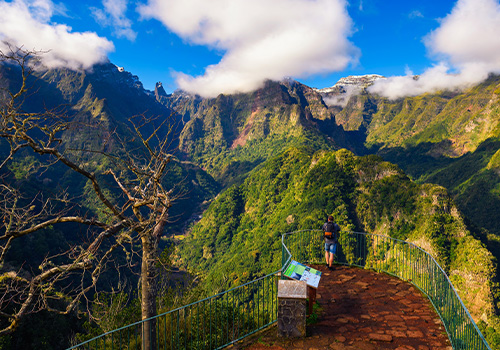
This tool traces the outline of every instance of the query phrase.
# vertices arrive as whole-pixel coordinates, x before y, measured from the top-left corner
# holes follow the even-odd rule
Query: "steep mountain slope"
[[[279,152],[290,145],[308,145],[317,149],[332,149],[342,147],[352,148],[353,143],[347,134],[335,124],[332,112],[328,108],[317,91],[294,81],[276,82],[268,81],[263,88],[251,93],[226,96],[221,95],[213,99],[202,99],[195,97],[188,97],[179,93],[174,94],[168,98],[163,97],[159,100],[177,110],[187,122],[180,136],[180,148],[193,160],[225,185],[235,182],[258,164]]]
[[[495,272],[492,255],[469,231],[460,213],[443,187],[428,184],[420,185],[413,182],[397,167],[374,156],[358,157],[346,150],[314,152],[303,148],[291,148],[263,163],[239,186],[233,186],[219,196],[212,204],[179,249],[179,255],[182,263],[194,271],[202,272],[208,282],[216,289],[243,282],[262,274],[277,269],[281,258],[281,233],[304,229],[320,228],[327,215],[332,213],[344,231],[357,230],[388,235],[413,242],[433,255],[446,270],[476,320],[487,319],[493,315],[492,282]]]
[[[368,133],[367,144],[381,144],[385,147],[410,146],[425,142],[433,143],[432,153],[436,155],[442,155],[454,157],[473,151],[485,140],[500,134],[499,102],[500,88],[500,76],[491,76],[488,80],[474,87],[463,92],[432,94],[426,94],[415,97],[407,98],[393,102],[385,100],[380,100],[377,111],[372,117]]]
[[[144,89],[137,77],[117,66],[109,63],[94,66],[92,71],[75,71],[67,69],[58,69],[34,71],[27,83],[29,90],[22,107],[25,111],[38,112],[48,109],[55,109],[71,123],[71,127],[62,134],[62,149],[86,165],[90,170],[110,164],[108,159],[99,153],[104,152],[118,156],[123,155],[124,146],[133,151],[138,140],[137,134],[134,128],[138,127],[145,137],[156,131],[159,140],[165,138],[171,130],[171,148],[175,156],[180,155],[175,150],[178,144],[178,137],[182,127],[182,122],[174,112],[157,101],[153,93]],[[165,179],[167,186],[172,187],[185,194],[172,209],[172,216],[175,220],[174,229],[180,231],[190,217],[200,209],[201,203],[212,198],[219,191],[219,186],[212,177],[194,164],[175,159]],[[20,181],[45,183],[47,189],[57,186],[69,187],[77,195],[83,194],[85,185],[78,176],[64,168],[52,167],[47,171],[22,179],[23,168],[30,166],[23,154],[11,164],[10,169]],[[2,87],[15,91],[19,88],[21,75],[19,67],[0,64],[0,80]],[[0,152],[7,151],[6,147],[0,147]],[[85,150],[91,152],[82,152],[78,150]]]
[[[96,66],[92,72],[62,70],[37,71],[27,80],[28,92],[18,107],[24,111],[40,113],[48,109],[56,111],[55,118],[31,118],[40,124],[32,128],[28,121],[27,133],[37,142],[44,143],[40,129],[54,121],[68,121],[70,128],[55,136],[57,140],[50,145],[99,179],[106,197],[125,213],[118,196],[124,197],[111,175],[103,172],[111,167],[128,187],[129,174],[116,164],[117,159],[127,161],[130,153],[137,161],[135,171],[144,171],[142,165],[151,159],[144,147],[139,151],[137,129],[147,138],[155,130],[157,139],[151,138],[151,147],[162,141],[177,123],[175,119],[168,120],[173,112],[156,101],[130,73],[125,72],[111,64]],[[70,216],[74,213],[85,218],[98,218],[105,222],[110,218],[104,214],[107,208],[99,201],[90,180],[53,159],[38,155],[20,146],[13,159],[0,168],[3,207],[1,233],[5,235],[9,219],[33,225],[53,216]],[[95,232],[84,225],[62,223],[38,230],[34,234],[18,235],[7,251],[4,237],[0,270],[2,277],[2,330],[10,324],[5,315],[15,308],[20,309],[23,292],[31,287],[38,293],[38,285],[43,281],[44,289],[58,296],[45,305],[46,308],[65,308],[60,296],[88,278],[84,275],[67,278],[69,288],[60,285],[58,281],[36,280],[31,284],[23,279],[46,271],[47,263],[49,268],[66,261],[73,263],[73,253],[83,248]],[[204,202],[212,199],[219,190],[219,186],[212,177],[195,165],[175,158],[177,151],[161,179],[164,188],[173,190],[173,196],[181,195],[169,212],[169,223],[162,237],[168,239],[199,215]],[[41,296],[32,308],[28,304],[26,316],[12,334],[0,336],[0,349],[49,349],[69,347],[75,333],[82,331],[82,321],[77,312],[65,316],[38,310],[44,308]],[[141,265],[132,249],[126,248],[121,241],[120,246],[103,266],[101,277],[87,295],[91,300],[99,293],[108,293],[115,290],[137,296],[138,269]],[[21,76],[18,67],[0,64],[0,87],[16,93],[20,87]],[[0,139],[0,156],[7,156],[10,150],[5,135],[14,132],[13,122],[2,119],[4,133]],[[95,245],[97,253],[89,258],[89,267],[98,261],[99,247],[104,250],[109,249],[108,240]],[[0,89],[0,109],[4,111],[4,98],[9,96],[7,90]],[[178,132],[172,140],[172,152],[177,144]],[[160,244],[161,249],[168,243],[162,240]],[[138,114],[134,124],[129,120]],[[44,204],[47,198],[55,199]],[[15,192],[5,185],[11,185]],[[71,257],[66,260],[66,253]]]
[[[414,97],[402,98],[394,101],[368,93],[366,89],[373,81],[355,85],[357,93],[351,94],[343,109],[334,116],[338,124],[344,126],[344,130],[353,130],[366,129],[366,146],[381,148],[408,147],[423,143],[429,143],[433,145],[431,155],[459,156],[476,149],[480,143],[491,137],[498,136],[500,132],[498,103],[500,91],[500,76],[491,75],[486,81],[465,91],[445,91],[433,94],[429,93]],[[329,99],[327,89],[322,89],[324,98]]]
[[[500,210],[500,198],[498,194],[500,180],[496,153],[499,149],[500,127],[500,77],[492,75],[484,82],[465,91],[445,92],[404,98],[393,101],[362,91],[357,95],[353,95],[345,106],[335,117],[337,122],[347,130],[357,130],[365,133],[365,153],[377,153],[387,160],[399,165],[412,177],[420,182],[432,182],[446,187],[455,198],[460,208],[476,225],[486,228],[495,235],[500,235],[500,220],[490,214]]]

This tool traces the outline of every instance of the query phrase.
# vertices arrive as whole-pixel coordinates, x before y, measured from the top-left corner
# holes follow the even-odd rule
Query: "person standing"
[[[322,229],[324,233],[325,241],[325,257],[326,263],[329,269],[333,271],[333,263],[336,253],[338,237],[339,231],[340,233],[340,228],[338,224],[333,222],[333,216],[330,215],[327,222],[323,224]]]

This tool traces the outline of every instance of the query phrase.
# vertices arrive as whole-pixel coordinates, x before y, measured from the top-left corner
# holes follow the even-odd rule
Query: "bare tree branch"
[[[95,291],[98,281],[110,264],[123,264],[115,261],[118,251],[123,251],[126,258],[126,265],[132,266],[137,256],[141,263],[142,317],[147,318],[156,314],[156,264],[158,260],[158,241],[164,233],[169,219],[169,210],[180,195],[164,188],[163,182],[168,165],[174,157],[170,151],[173,128],[168,118],[152,119],[143,115],[130,118],[130,124],[136,139],[125,140],[119,135],[113,135],[121,146],[119,155],[99,149],[76,149],[63,147],[63,134],[74,125],[61,108],[47,109],[39,113],[26,112],[22,109],[28,90],[28,79],[32,74],[40,53],[10,46],[10,52],[0,52],[0,64],[9,64],[20,68],[20,86],[16,91],[0,90],[0,137],[10,148],[0,163],[0,169],[4,174],[0,188],[0,261],[0,315],[8,325],[0,330],[0,335],[13,332],[23,318],[30,314],[44,310],[65,314],[72,312],[83,301],[89,302],[88,294]],[[35,171],[62,167],[87,182],[102,211],[98,213],[87,208],[66,189],[58,189],[58,195],[47,198],[45,193],[28,196],[22,188],[22,181],[15,180],[9,170],[9,165],[26,152],[33,154],[40,163]],[[56,226],[70,223],[74,227],[87,232],[88,240],[70,245],[66,250],[58,253],[49,252],[39,267],[26,265],[15,268],[6,261],[9,251],[17,241]],[[111,165],[104,169],[88,166],[79,162],[77,154],[86,154],[110,160]],[[144,334],[154,334],[154,324],[151,329]]]

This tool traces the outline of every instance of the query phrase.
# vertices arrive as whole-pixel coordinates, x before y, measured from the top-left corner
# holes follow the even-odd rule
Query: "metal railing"
[[[210,297],[170,311],[149,319],[137,322],[107,333],[67,349],[86,349],[90,350],[105,349],[146,349],[150,350],[169,349],[219,349],[238,341],[268,326],[277,320],[277,271],[255,280]],[[148,346],[145,342],[145,338],[152,339]],[[146,328],[150,334],[144,335]]]
[[[323,236],[321,230],[308,230],[282,234],[282,258],[281,269],[258,279],[216,295],[151,318],[131,324],[74,346],[68,349],[113,349],[156,349],[220,349],[238,341],[276,322],[277,316],[277,284],[278,272],[285,271],[292,259],[303,263],[314,264],[324,262]],[[353,232],[343,232],[340,236],[336,263],[372,269],[388,273],[413,284],[428,296],[442,320],[454,349],[491,350],[445,273],[432,256],[413,244],[386,236]],[[153,339],[146,348],[144,338]],[[150,334],[144,335],[146,328]]]
[[[343,232],[339,239],[339,249],[336,259],[337,264],[361,267],[387,273],[412,283],[428,297],[441,319],[451,342],[453,349],[491,350],[445,272],[432,256],[414,244],[387,236],[354,232]],[[323,234],[321,230],[311,230],[282,235],[282,265],[287,267],[293,255],[294,260],[311,264],[324,262]]]

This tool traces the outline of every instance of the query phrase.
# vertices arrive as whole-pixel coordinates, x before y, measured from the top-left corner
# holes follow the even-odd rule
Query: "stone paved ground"
[[[250,350],[312,350],[319,349],[342,350],[370,350],[385,349],[408,350],[451,350],[452,348],[441,321],[428,299],[410,284],[388,275],[364,269],[337,266],[334,271],[330,271],[324,266],[313,266],[323,273],[317,293],[317,300],[321,308],[317,322],[307,327],[308,334],[306,338],[294,340],[286,340],[278,339],[276,325],[234,347]]]

